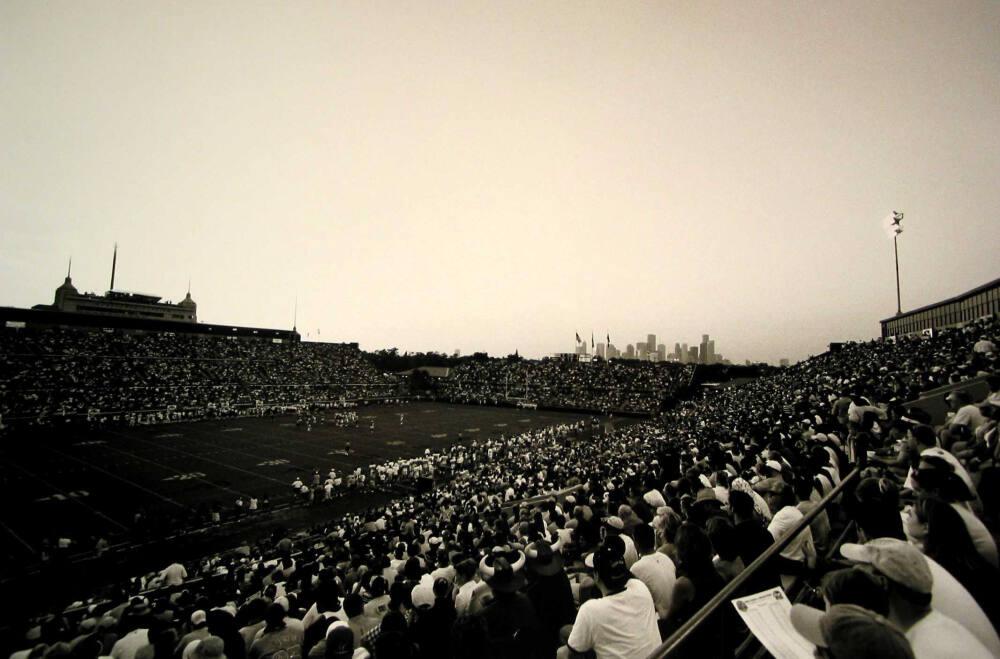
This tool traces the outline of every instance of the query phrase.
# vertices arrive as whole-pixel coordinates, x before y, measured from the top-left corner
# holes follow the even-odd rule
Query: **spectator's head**
[[[748,520],[754,518],[754,499],[746,492],[735,490],[730,491],[729,501],[730,509],[739,520]]]
[[[593,564],[597,583],[605,594],[619,591],[624,588],[630,577],[630,573],[626,564],[622,547],[619,543],[605,542],[598,549],[593,556]]]
[[[725,517],[713,517],[708,521],[706,529],[714,551],[718,555],[720,559],[727,561],[732,561],[739,558],[739,547],[735,529],[731,521]]]
[[[888,605],[887,594],[882,582],[867,571],[857,567],[831,571],[824,576],[822,580],[821,589],[827,608],[840,604],[849,604],[856,605],[882,615],[888,615]]]
[[[818,648],[817,656],[826,656],[838,659],[913,659],[914,655],[906,637],[900,630],[882,616],[859,606],[844,604],[834,605],[824,612],[802,604],[795,604],[790,613],[793,628]]]
[[[623,532],[625,527],[624,522],[619,516],[610,516],[604,520],[601,529],[602,538],[615,536],[619,535]]]
[[[640,524],[633,529],[633,539],[637,550],[641,555],[652,554],[655,550],[655,533],[652,527],[647,524]]]
[[[193,653],[193,659],[225,659],[224,646],[224,640],[216,636],[210,636],[198,641]]]
[[[277,631],[285,628],[286,624],[285,622],[286,612],[285,608],[279,603],[275,602],[270,605],[267,610],[264,618],[266,631]]]
[[[345,613],[349,618],[353,618],[362,614],[364,610],[364,602],[360,594],[356,593],[349,593],[344,599],[343,607]]]
[[[849,560],[870,565],[880,575],[885,577],[888,588],[890,613],[896,608],[905,608],[912,611],[924,611],[930,608],[933,578],[926,559],[920,551],[906,541],[892,538],[878,538],[863,545],[855,544],[844,544],[840,550],[842,555]]]
[[[354,635],[352,630],[348,624],[338,619],[327,627],[325,657],[327,659],[348,659],[353,656],[354,650]]]
[[[562,554],[553,550],[553,546],[546,539],[539,539],[527,547],[525,552],[527,557],[527,568],[534,574],[541,577],[545,577],[558,574],[562,570],[563,564]]]
[[[686,522],[679,527],[676,539],[676,546],[678,561],[686,570],[693,571],[709,569],[715,570],[712,564],[713,551],[709,537],[699,526]]]

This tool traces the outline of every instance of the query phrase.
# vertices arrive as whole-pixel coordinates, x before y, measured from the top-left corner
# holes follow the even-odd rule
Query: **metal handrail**
[[[782,538],[774,543],[721,590],[687,621],[683,624],[653,652],[647,659],[662,659],[667,656],[689,637],[692,632],[736,591],[768,561],[780,552],[825,509],[830,502],[840,494],[847,485],[859,476],[861,470],[856,467],[828,494]]]

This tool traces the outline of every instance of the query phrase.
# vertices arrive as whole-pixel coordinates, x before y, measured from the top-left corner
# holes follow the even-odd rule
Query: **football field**
[[[582,414],[432,403],[358,407],[359,427],[339,428],[331,424],[314,425],[310,431],[296,425],[294,416],[229,419],[102,430],[54,429],[8,434],[0,447],[0,487],[5,504],[0,512],[0,540],[8,557],[37,556],[41,540],[66,535],[86,545],[100,535],[112,541],[129,536],[139,511],[155,524],[178,529],[192,522],[195,507],[216,506],[232,511],[237,498],[269,500],[262,513],[294,501],[291,483],[299,476],[308,484],[317,468],[324,477],[332,467],[341,475],[358,467],[402,457],[412,457],[462,441],[490,437],[589,418]],[[348,454],[343,450],[349,441],[353,450]]]

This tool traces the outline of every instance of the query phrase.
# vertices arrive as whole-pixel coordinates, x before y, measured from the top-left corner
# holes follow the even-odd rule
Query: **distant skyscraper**
[[[647,346],[644,342],[636,343],[636,358],[642,360],[647,359]]]
[[[627,344],[625,352],[625,359],[635,359],[635,347],[631,344]]]
[[[713,364],[718,363],[719,359],[716,357],[715,350],[715,340],[709,340],[707,348],[708,352],[706,360],[706,364]]]
[[[667,360],[667,356],[666,347],[663,343],[656,346],[657,361],[663,362]]]
[[[689,348],[687,343],[683,343],[681,346],[680,361],[683,363],[689,363],[690,359],[690,353]]]
[[[602,343],[597,343],[596,348],[596,355],[604,359],[607,359],[607,352],[605,343],[601,342]]]
[[[699,363],[706,364],[708,363],[708,356],[709,352],[708,348],[709,340],[709,335],[705,333],[702,337],[702,341],[700,345],[699,356]]]
[[[790,360],[787,358],[782,358],[780,361],[780,366],[783,367],[788,367],[790,364]]]
[[[685,359],[680,343],[675,343],[674,350],[674,358],[679,361],[684,361]]]
[[[655,334],[647,334],[646,346],[647,352],[652,353],[657,351],[656,335]]]
[[[699,350],[697,346],[691,346],[688,352],[688,363],[693,363],[695,364],[699,363]]]

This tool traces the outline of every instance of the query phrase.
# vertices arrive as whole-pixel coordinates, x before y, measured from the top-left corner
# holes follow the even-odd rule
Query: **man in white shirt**
[[[977,428],[986,421],[978,406],[972,403],[972,399],[968,392],[964,391],[954,391],[945,398],[952,410],[952,413],[945,423],[950,426],[965,425],[974,433]]]
[[[463,615],[468,612],[469,607],[471,603],[473,594],[480,584],[476,579],[478,572],[478,566],[474,560],[466,558],[455,565],[456,576],[455,583],[457,587],[455,590],[455,605],[456,611],[459,616]]]
[[[636,527],[633,532],[636,547],[641,556],[637,562],[632,565],[631,570],[632,574],[646,585],[652,595],[658,618],[663,621],[669,611],[676,579],[676,568],[672,560],[664,554],[656,551],[655,544],[655,533],[651,526],[643,524]]]
[[[796,507],[798,501],[792,486],[784,483],[768,497],[768,505],[777,510],[767,528],[776,542],[787,536],[805,515]],[[801,570],[787,569],[793,565],[797,568],[806,567],[813,568],[817,555],[810,526],[806,526],[779,554],[786,560],[781,576],[783,585],[786,589],[794,583],[794,578]]]
[[[640,580],[631,578],[619,542],[605,542],[593,556],[596,583],[604,597],[586,601],[580,608],[566,646],[559,651],[559,657],[576,657],[592,650],[599,659],[626,659],[649,656],[660,644],[655,605],[648,589]]]

